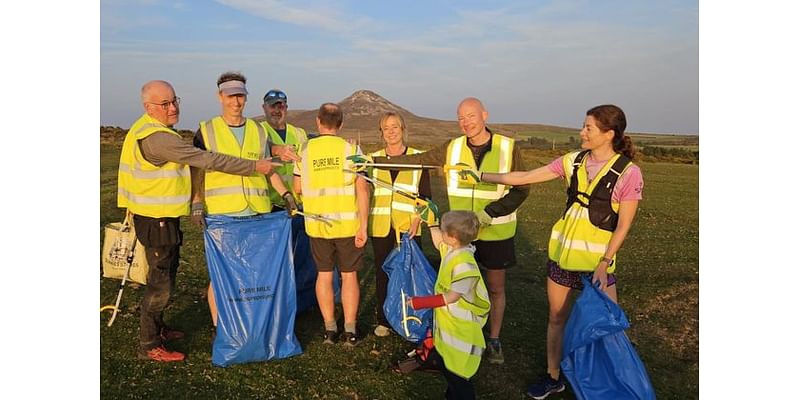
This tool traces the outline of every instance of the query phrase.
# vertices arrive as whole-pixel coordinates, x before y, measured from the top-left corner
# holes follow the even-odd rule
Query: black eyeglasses
[[[180,97],[176,97],[171,101],[167,101],[160,103],[155,103],[149,102],[146,104],[150,104],[154,105],[159,106],[163,109],[161,110],[167,111],[170,105],[174,105],[177,109],[181,101]]]

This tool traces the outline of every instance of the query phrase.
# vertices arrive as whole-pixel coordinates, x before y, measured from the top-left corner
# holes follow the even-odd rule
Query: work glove
[[[477,185],[480,181],[481,172],[475,169],[469,165],[465,163],[458,163],[454,165],[445,165],[443,168],[445,174],[449,174],[451,171],[455,171],[458,175],[459,183],[467,185]]]
[[[477,212],[477,217],[481,227],[483,227],[491,225],[492,219],[492,217],[484,210],[480,210],[482,211]]]
[[[415,208],[415,213],[419,216],[421,220],[430,226],[439,226],[439,220],[441,216],[437,205],[431,200],[418,199]]]
[[[204,207],[203,203],[197,202],[191,204],[191,216],[190,216],[192,223],[202,230],[206,229],[206,225],[204,211]]]
[[[365,171],[369,168],[368,164],[374,164],[373,158],[368,155],[360,154],[354,154],[345,158],[355,164],[362,164],[354,166],[354,171],[359,172]]]
[[[298,208],[296,201],[291,191],[287,191],[281,196],[284,200],[285,204],[285,209],[287,210],[289,217],[293,216],[295,212]]]
[[[459,178],[459,182],[463,184],[472,185],[477,185],[481,180],[482,172],[476,170],[471,168],[468,168],[458,172]]]

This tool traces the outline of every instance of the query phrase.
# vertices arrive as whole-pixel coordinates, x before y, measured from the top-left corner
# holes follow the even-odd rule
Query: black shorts
[[[355,246],[354,237],[331,239],[309,237],[312,255],[318,271],[323,272],[328,272],[333,271],[334,265],[338,266],[340,272],[350,272],[362,270],[363,260],[364,247],[358,248]]]
[[[513,267],[516,263],[514,237],[497,241],[489,241],[477,240],[471,243],[476,247],[475,258],[481,268],[496,270],[502,270]]]

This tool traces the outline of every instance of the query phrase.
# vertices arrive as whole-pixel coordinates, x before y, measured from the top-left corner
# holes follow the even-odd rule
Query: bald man
[[[163,319],[163,311],[167,304],[175,283],[182,234],[179,224],[179,216],[189,215],[191,186],[189,166],[246,176],[255,172],[266,174],[270,172],[272,165],[269,160],[247,160],[231,156],[203,151],[184,140],[172,127],[179,122],[180,98],[176,96],[172,85],[165,81],[155,80],[146,83],[140,90],[144,113],[131,127],[126,135],[120,157],[118,177],[118,207],[125,208],[131,213],[138,241],[144,246],[149,268],[146,287],[141,306],[138,358],[162,362],[180,361],[186,358],[182,352],[166,350],[164,342],[183,338],[184,332],[168,328]]]
[[[502,364],[504,359],[499,338],[506,304],[505,293],[505,270],[516,264],[514,238],[516,231],[516,210],[528,196],[529,185],[512,187],[501,185],[481,183],[470,185],[458,179],[457,171],[451,171],[446,178],[450,210],[469,210],[475,212],[481,223],[478,239],[472,243],[475,248],[475,257],[485,275],[489,290],[491,305],[489,320],[490,325],[486,355],[489,363]],[[374,163],[419,164],[444,166],[465,163],[483,172],[498,171],[526,171],[519,149],[515,146],[514,139],[492,132],[486,125],[489,114],[480,100],[472,96],[461,101],[457,109],[458,123],[463,136],[451,140],[429,151],[420,154],[374,158]]]

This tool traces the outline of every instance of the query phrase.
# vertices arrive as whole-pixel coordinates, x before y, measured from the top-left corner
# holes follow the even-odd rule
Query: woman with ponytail
[[[582,290],[581,274],[592,273],[592,282],[600,282],[600,288],[606,292],[612,300],[617,301],[616,279],[614,275],[616,254],[622,245],[634,219],[643,187],[643,179],[639,167],[633,164],[634,149],[630,138],[624,134],[626,119],[624,112],[615,105],[601,105],[588,109],[580,135],[582,151],[569,153],[538,169],[522,172],[500,174],[472,172],[485,182],[518,185],[538,183],[560,178],[566,181],[568,197],[566,210],[553,227],[548,246],[548,269],[547,292],[549,307],[547,335],[547,373],[542,375],[540,381],[528,387],[527,396],[537,399],[543,399],[552,393],[565,390],[565,381],[560,372],[564,329],[571,307],[569,296],[573,289]]]

